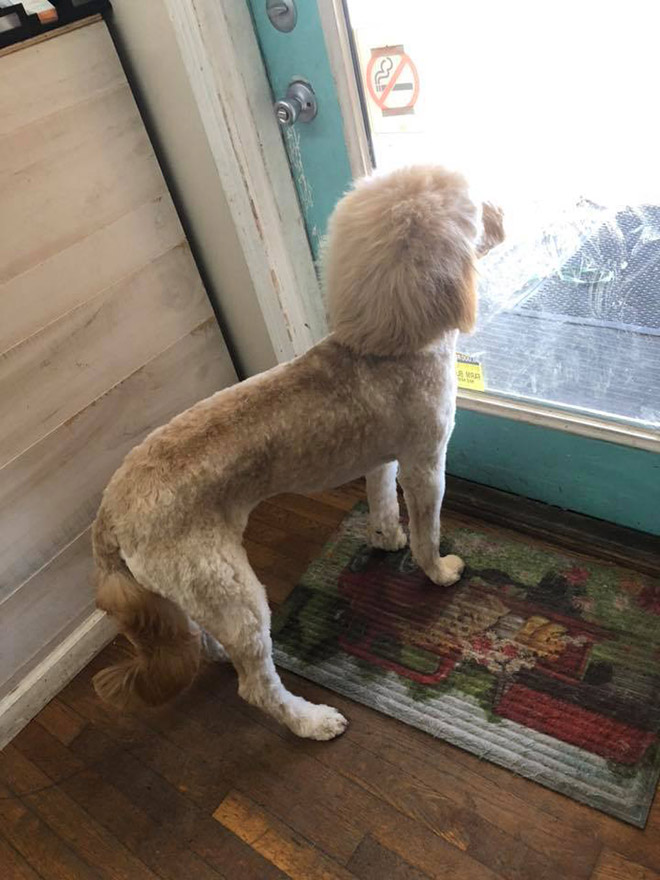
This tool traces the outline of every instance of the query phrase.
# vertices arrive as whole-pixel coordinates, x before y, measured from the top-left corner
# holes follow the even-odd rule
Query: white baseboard
[[[0,750],[11,740],[116,634],[116,627],[106,613],[96,610],[85,620],[20,682],[17,687],[0,701]]]

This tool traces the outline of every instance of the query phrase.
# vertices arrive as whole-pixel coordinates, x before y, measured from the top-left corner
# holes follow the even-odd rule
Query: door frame
[[[301,354],[328,332],[315,267],[279,127],[272,110],[272,98],[249,11],[243,0],[163,0],[176,34],[180,52],[222,186],[225,192],[255,292],[279,363]]]

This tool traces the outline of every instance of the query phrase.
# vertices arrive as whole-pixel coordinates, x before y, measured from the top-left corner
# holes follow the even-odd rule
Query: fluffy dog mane
[[[435,166],[418,166],[401,169],[382,177],[376,175],[362,180],[339,203],[330,220],[322,260],[329,320],[336,339],[361,355],[401,356],[424,348],[449,330],[471,331],[476,318],[475,243],[478,233],[478,209],[469,196],[467,183],[461,175]]]

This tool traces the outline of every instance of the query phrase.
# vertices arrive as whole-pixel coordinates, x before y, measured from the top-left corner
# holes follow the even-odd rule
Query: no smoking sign
[[[381,111],[383,116],[394,116],[412,113],[419,93],[419,78],[417,70],[411,58],[405,53],[402,45],[372,49],[366,72],[366,79],[368,91],[371,98]]]

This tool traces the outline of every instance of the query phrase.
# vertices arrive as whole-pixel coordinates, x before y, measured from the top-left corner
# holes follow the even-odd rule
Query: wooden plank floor
[[[44,709],[0,755],[0,879],[84,880],[101,877],[110,880],[269,880],[276,877],[297,880],[444,878],[451,880],[587,880],[660,880],[660,806],[654,806],[646,831],[640,831],[287,673],[283,676],[291,689],[309,698],[338,706],[353,722],[344,736],[330,744],[299,740],[237,698],[234,672],[227,665],[208,666],[188,692],[163,710],[118,718],[97,702],[90,685],[91,676],[121,649],[112,644]],[[358,484],[311,498],[283,496],[262,505],[251,518],[247,536],[248,552],[275,605],[283,601],[302,572],[364,490]]]

